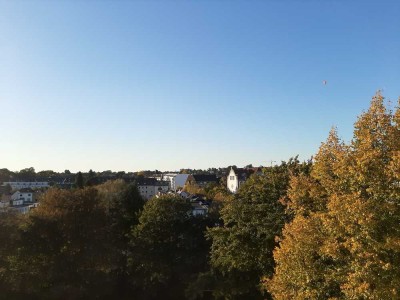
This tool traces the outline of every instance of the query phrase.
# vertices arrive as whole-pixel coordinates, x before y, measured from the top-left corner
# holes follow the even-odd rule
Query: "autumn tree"
[[[385,106],[381,93],[372,98],[370,109],[362,114],[355,123],[354,136],[350,143],[346,144],[338,139],[336,132],[332,131],[326,143],[321,146],[310,176],[292,178],[289,207],[295,215],[293,222],[285,226],[283,239],[274,255],[277,264],[275,276],[266,282],[266,286],[276,299],[397,299],[400,295],[400,233],[398,229],[400,218],[400,190],[399,179],[400,163],[399,159],[400,147],[399,107],[393,115]]]
[[[66,190],[50,189],[41,199],[40,206],[30,213],[21,229],[21,242],[18,246],[18,251],[14,251],[11,266],[14,290],[25,293],[31,298],[39,298],[70,299],[103,297],[110,294],[110,276],[112,268],[107,254],[112,250],[112,245],[108,242],[110,238],[108,232],[106,215],[101,203],[98,193],[95,189]]]

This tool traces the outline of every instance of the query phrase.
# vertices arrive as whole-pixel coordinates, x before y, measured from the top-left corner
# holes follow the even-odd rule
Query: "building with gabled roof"
[[[261,168],[235,168],[231,167],[230,171],[227,177],[227,187],[229,191],[233,193],[237,193],[237,192],[240,187],[253,173],[259,174],[263,173]]]
[[[143,198],[147,200],[154,197],[155,196],[160,193],[166,193],[169,189],[169,182],[167,181],[160,181],[154,178],[140,178],[138,179],[137,180],[137,185],[139,192]]]

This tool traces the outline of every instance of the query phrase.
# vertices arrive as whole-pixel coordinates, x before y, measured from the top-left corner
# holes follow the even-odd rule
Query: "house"
[[[255,173],[257,174],[261,174],[263,169],[259,168],[233,168],[231,167],[230,171],[227,177],[227,187],[230,192],[235,193],[237,192],[240,187],[251,175]]]
[[[218,183],[219,181],[215,174],[209,175],[211,174],[199,174],[197,175],[192,175],[188,180],[190,184],[194,184],[198,186],[199,187],[204,188],[206,185],[214,183]]]
[[[192,215],[195,216],[203,216],[207,214],[208,212],[208,206],[205,205],[201,203],[191,203],[192,209]]]
[[[34,197],[34,192],[32,189],[28,188],[22,188],[13,193],[11,197],[11,201],[15,201],[22,200],[24,204],[25,203],[27,202],[31,203],[35,202]]]
[[[157,179],[153,178],[141,178],[137,180],[137,183],[138,189],[142,197],[147,200],[161,193],[166,193],[169,189],[169,182],[165,181],[158,181]]]

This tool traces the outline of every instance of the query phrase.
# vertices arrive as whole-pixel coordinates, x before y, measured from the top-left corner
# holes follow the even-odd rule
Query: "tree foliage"
[[[281,202],[286,196],[290,173],[306,172],[310,166],[306,163],[300,164],[298,160],[294,158],[278,166],[264,169],[263,175],[253,175],[243,185],[236,196],[223,207],[221,214],[224,225],[209,230],[208,235],[212,242],[211,253],[211,261],[212,271],[216,277],[216,284],[214,288],[214,297],[227,297],[231,299],[252,299],[263,298],[260,288],[260,279],[263,274],[272,274],[274,267],[272,252],[275,246],[275,236],[279,236],[286,219],[284,206]]]
[[[80,189],[82,189],[84,186],[84,181],[83,176],[81,172],[78,172],[76,175],[75,182],[75,186]]]
[[[109,239],[107,228],[107,220],[96,190],[92,189],[69,191],[53,189],[49,191],[42,197],[40,206],[28,216],[21,229],[21,241],[18,251],[13,259],[12,269],[17,276],[14,284],[16,290],[21,291],[34,297],[42,298],[64,298],[75,299],[84,297],[105,295],[109,292],[99,288],[95,291],[94,287],[103,287],[108,286],[109,274],[111,270],[109,262],[104,253],[108,253],[110,244],[105,242]]]
[[[139,223],[132,232],[131,241],[132,247],[130,261],[132,272],[138,274],[135,279],[136,284],[141,287],[141,292],[138,297],[145,299],[184,299],[184,291],[190,282],[198,272],[205,270],[207,260],[208,244],[204,236],[204,232],[209,224],[207,218],[191,216],[191,205],[181,198],[172,196],[163,196],[147,201],[139,218]]]
[[[354,137],[349,144],[343,143],[338,137],[335,130],[332,130],[326,143],[322,144],[318,153],[310,176],[294,177],[291,182],[289,207],[295,216],[293,222],[285,226],[283,238],[279,248],[275,251],[276,273],[272,280],[267,280],[266,285],[276,299],[394,299],[400,298],[400,233],[398,226],[400,219],[400,159],[400,117],[399,107],[394,114],[385,108],[384,99],[378,92],[371,102],[370,108],[360,116],[355,124]]]

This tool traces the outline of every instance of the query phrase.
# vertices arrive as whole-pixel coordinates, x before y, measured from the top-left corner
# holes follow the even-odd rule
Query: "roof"
[[[35,191],[30,188],[23,188],[18,190],[15,192],[22,193],[35,193],[33,192]]]
[[[175,186],[178,187],[183,187],[186,183],[187,180],[190,175],[188,174],[177,174],[175,177]]]
[[[207,211],[208,209],[208,207],[204,205],[197,203],[191,203],[192,209],[197,210],[203,210]]]
[[[141,186],[152,185],[156,185],[157,179],[153,178],[138,178],[137,181],[137,185]]]
[[[192,175],[196,182],[218,182],[218,180],[215,174],[201,174],[197,175]]]
[[[234,168],[232,167],[233,170],[238,177],[239,180],[246,180],[251,175],[256,172],[256,170],[254,170],[259,168]]]
[[[137,185],[140,186],[169,186],[169,182],[167,181],[158,181],[157,179],[153,178],[139,178],[141,179],[137,179]]]

